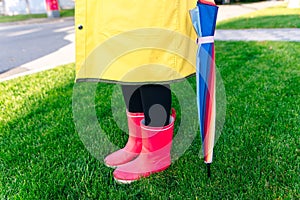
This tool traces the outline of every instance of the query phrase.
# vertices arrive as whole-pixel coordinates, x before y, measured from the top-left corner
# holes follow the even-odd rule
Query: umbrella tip
[[[207,163],[207,172],[208,178],[211,178],[211,166],[210,168],[211,164],[212,163]]]

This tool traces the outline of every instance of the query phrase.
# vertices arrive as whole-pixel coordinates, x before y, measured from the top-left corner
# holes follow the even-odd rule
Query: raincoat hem
[[[195,73],[192,74],[187,76],[183,78],[171,80],[163,81],[155,81],[137,82],[125,82],[113,80],[102,79],[96,78],[80,78],[76,79],[76,83],[87,82],[91,82],[108,83],[124,85],[136,85],[153,84],[167,84],[181,82],[188,78],[192,77],[196,75]]]

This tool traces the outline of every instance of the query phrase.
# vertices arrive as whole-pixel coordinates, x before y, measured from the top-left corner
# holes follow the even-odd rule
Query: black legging
[[[171,91],[169,85],[148,84],[146,85],[123,85],[122,88],[124,98],[126,106],[129,112],[135,112],[133,113],[141,112],[145,114],[145,126],[160,127],[165,126],[169,124],[171,105]]]

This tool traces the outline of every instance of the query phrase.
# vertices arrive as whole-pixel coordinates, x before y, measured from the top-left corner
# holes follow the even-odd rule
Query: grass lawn
[[[200,138],[196,139],[184,155],[165,171],[130,185],[119,185],[114,182],[112,175],[113,170],[106,167],[87,151],[75,130],[72,112],[72,98],[74,75],[74,66],[70,65],[5,82],[0,83],[0,153],[0,199],[299,199],[299,178],[300,88],[300,57],[300,44],[289,42],[222,42],[216,41],[217,63],[225,85],[227,98],[227,107],[226,120],[222,134],[215,147],[215,155],[212,171],[213,177],[209,180],[206,176],[206,166],[199,158]],[[97,114],[105,120],[113,121],[110,109],[113,86],[108,84],[99,84],[97,97],[103,101],[97,103]],[[119,146],[124,140],[124,135],[113,122],[105,131],[117,132],[113,138]],[[195,79],[191,77],[190,82],[194,86]],[[179,106],[175,100],[174,107]]]
[[[300,28],[300,9],[288,9],[285,3],[284,5],[275,7],[268,8],[250,13],[239,17],[226,20],[222,21],[217,24],[217,29],[238,29],[261,28]]]
[[[0,23],[7,22],[13,22],[25,20],[36,18],[47,18],[47,14],[31,14],[27,15],[23,15],[7,16],[1,16],[0,14]],[[69,9],[67,10],[60,10],[60,16],[63,17],[69,17],[74,16],[74,9]]]

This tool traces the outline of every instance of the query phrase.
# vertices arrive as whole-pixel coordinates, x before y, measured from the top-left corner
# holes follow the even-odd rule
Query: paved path
[[[74,51],[71,53],[74,48],[74,19],[64,19],[62,20],[52,20],[47,23],[13,24],[0,24],[0,64],[0,73],[4,72],[19,66],[32,68],[33,63],[30,67],[26,64],[33,62],[36,62],[35,67],[39,64],[43,64],[42,60],[46,57],[50,59],[47,60],[48,65],[56,65],[55,61],[59,60],[63,63],[71,63],[74,59]]]
[[[54,19],[50,20],[40,19],[35,19],[22,22],[0,24],[0,78],[0,82],[6,80],[21,76],[45,70],[55,67],[59,65],[71,63],[75,61],[74,20],[73,18],[63,18],[59,19]]]
[[[220,5],[219,8],[218,14],[217,21],[220,21],[236,17],[253,12],[259,10],[283,4],[283,2],[281,1],[262,1],[264,2],[249,3],[245,4],[227,5]]]
[[[13,69],[7,72],[0,74],[0,82],[21,76],[33,73],[58,66],[69,62],[70,63],[75,61],[74,50],[74,32],[71,31],[67,36],[67,40],[71,41],[71,43],[52,52],[44,56],[25,63],[20,66]],[[300,42],[300,29],[250,29],[246,30],[216,30],[216,40],[234,40],[253,41],[251,40],[260,41],[295,41]],[[268,1],[255,3],[236,5],[220,5],[219,8],[218,21],[227,19],[249,13],[257,10],[262,9],[280,4],[283,2]],[[24,23],[29,24],[42,24],[53,23],[53,21],[42,19],[35,19],[24,22],[14,23],[13,22],[12,26],[24,25]],[[60,23],[58,19],[56,23]],[[74,22],[73,18],[70,19]],[[1,25],[0,30],[1,32]]]
[[[256,29],[234,30],[216,30],[215,37],[216,40],[229,41],[291,41],[300,42],[300,29],[296,28],[292,29],[286,28],[288,29]]]

